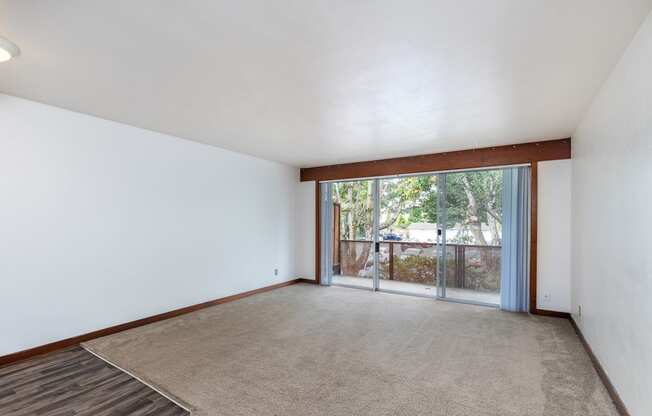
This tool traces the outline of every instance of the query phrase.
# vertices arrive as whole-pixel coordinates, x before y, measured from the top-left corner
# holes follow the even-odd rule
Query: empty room
[[[413,416],[652,416],[652,163],[652,0],[305,0],[301,1],[123,0],[0,0],[0,416]]]

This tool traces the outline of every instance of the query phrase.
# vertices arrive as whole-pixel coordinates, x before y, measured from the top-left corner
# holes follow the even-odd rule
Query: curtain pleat
[[[503,175],[503,235],[501,255],[501,309],[516,312],[526,312],[529,308],[529,237],[530,199],[530,167],[525,167],[504,169]]]
[[[320,267],[321,285],[330,285],[332,278],[332,250],[333,246],[332,241],[333,236],[331,227],[332,223],[333,210],[332,195],[332,185],[329,183],[320,183],[320,189],[321,197],[320,201],[321,225],[320,231],[321,255]]]

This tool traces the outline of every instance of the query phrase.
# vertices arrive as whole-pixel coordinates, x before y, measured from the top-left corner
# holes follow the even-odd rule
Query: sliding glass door
[[[488,305],[501,305],[501,282],[512,274],[522,281],[524,257],[509,255],[510,268],[502,267],[501,261],[505,252],[514,253],[514,246],[523,252],[522,243],[527,241],[527,229],[520,227],[510,234],[508,251],[503,245],[503,223],[506,218],[516,225],[516,220],[524,221],[526,217],[512,215],[515,209],[503,210],[503,201],[517,201],[516,195],[526,195],[523,190],[511,185],[505,187],[505,177],[523,178],[508,183],[523,183],[528,179],[508,172],[518,172],[515,168],[443,173],[331,183],[321,189],[330,196],[322,210],[327,210],[330,216],[325,231],[332,239],[325,243],[330,250],[327,254],[329,280],[334,284]]]
[[[380,179],[379,185],[379,289],[388,291],[431,297],[437,296],[437,250],[438,175],[423,175],[397,178]]]
[[[374,196],[376,180],[334,182],[330,186],[331,197],[332,223],[330,230],[333,237],[332,242],[333,252],[332,250],[331,280],[334,284],[374,289],[375,261],[375,241],[374,214],[376,205]]]
[[[440,296],[448,299],[495,305],[500,303],[502,223],[503,169],[451,173],[445,174],[445,184],[440,195],[440,208],[442,212],[440,261],[444,267],[441,267]]]

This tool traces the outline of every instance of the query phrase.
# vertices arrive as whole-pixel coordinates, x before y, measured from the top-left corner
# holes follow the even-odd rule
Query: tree
[[[372,239],[373,225],[373,181],[352,181],[337,183],[333,188],[333,200],[340,203],[341,227],[342,234],[341,238],[345,240],[364,240],[368,241]],[[353,261],[353,265],[343,265],[343,267],[351,268],[355,270],[363,270],[369,258],[369,254],[371,250],[371,243],[362,243],[351,243],[343,246],[346,251],[341,258],[345,261],[349,259]]]
[[[384,230],[389,228],[396,224],[404,226],[413,222],[421,222],[427,220],[423,216],[423,211],[421,207],[428,194],[435,191],[434,187],[436,182],[436,177],[432,176],[420,176],[416,177],[411,177],[380,180],[380,219],[379,230]]]
[[[446,227],[450,229],[456,225],[460,227],[456,242],[484,245],[490,243],[497,246],[501,243],[502,221],[502,170],[480,171],[446,174]],[[410,223],[421,222],[440,223],[442,217],[439,208],[440,175],[424,175],[411,177],[384,179],[380,180],[380,222],[379,227],[381,231],[393,227],[406,228]],[[334,187],[334,201],[339,202],[341,207],[342,238],[352,240],[371,240],[373,228],[373,181],[352,181],[337,183]],[[487,242],[482,228],[483,224],[488,226],[492,241]]]

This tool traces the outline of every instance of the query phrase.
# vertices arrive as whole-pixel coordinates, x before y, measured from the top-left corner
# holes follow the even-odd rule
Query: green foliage
[[[394,280],[431,285],[435,284],[435,274],[437,263],[437,259],[433,257],[419,256],[396,256],[394,259]]]
[[[351,181],[345,182],[335,183],[333,189],[333,201],[340,204],[341,210],[341,225],[342,239],[359,240],[371,240],[373,217],[373,206],[372,181]]]
[[[480,231],[480,224],[495,224],[491,233],[499,233],[502,209],[502,170],[480,171],[446,174],[446,226],[450,228],[457,224]],[[443,176],[433,175],[386,179],[380,180],[380,195],[381,231],[391,227],[406,228],[409,224],[418,222],[439,223],[441,219],[441,213],[438,206],[438,198],[441,187],[440,181]],[[342,239],[371,239],[373,218],[373,206],[372,181],[351,181],[334,184],[334,201],[341,204]],[[483,243],[480,241],[473,241],[474,237],[467,237],[468,242]],[[475,236],[475,240],[483,238],[476,232]],[[494,240],[500,237],[495,235]]]
[[[447,225],[451,226],[457,223],[467,223],[469,219],[469,196],[467,192],[470,192],[476,201],[478,220],[482,223],[486,224],[490,222],[490,216],[493,214],[494,219],[500,223],[502,210],[502,192],[503,174],[502,170],[490,170],[483,171],[455,173],[447,175],[446,201],[448,206],[447,215]]]

